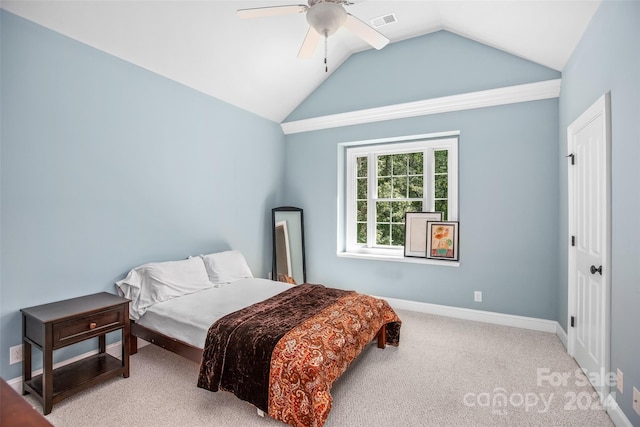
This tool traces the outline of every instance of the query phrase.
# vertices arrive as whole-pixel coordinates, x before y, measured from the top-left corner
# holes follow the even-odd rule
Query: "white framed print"
[[[427,221],[442,221],[442,212],[406,212],[405,217],[405,234],[404,257],[419,257],[424,258],[426,255],[425,249],[426,251]]]

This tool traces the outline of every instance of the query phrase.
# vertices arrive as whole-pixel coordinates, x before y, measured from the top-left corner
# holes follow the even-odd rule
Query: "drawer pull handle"
[[[92,321],[89,325],[89,329],[93,330],[94,329],[97,327],[97,323],[93,322]]]

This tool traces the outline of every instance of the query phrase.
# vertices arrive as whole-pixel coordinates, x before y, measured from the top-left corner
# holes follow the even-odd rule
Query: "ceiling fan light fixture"
[[[327,37],[335,33],[345,22],[347,14],[342,5],[330,2],[319,2],[312,5],[306,13],[306,19],[310,26],[318,33]]]

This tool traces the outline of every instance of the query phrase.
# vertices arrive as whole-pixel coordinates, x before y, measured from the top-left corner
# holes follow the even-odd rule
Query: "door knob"
[[[596,272],[602,275],[602,266],[596,267],[592,265],[590,268],[590,270],[591,274],[595,274]]]

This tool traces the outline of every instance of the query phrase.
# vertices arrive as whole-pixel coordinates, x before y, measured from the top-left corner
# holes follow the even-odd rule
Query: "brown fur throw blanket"
[[[213,391],[223,390],[232,392],[241,399],[251,403],[271,416],[293,426],[322,426],[331,408],[330,387],[368,343],[374,339],[382,327],[386,325],[386,343],[398,346],[401,321],[386,301],[351,291],[329,288],[319,285],[304,284],[290,289],[264,301],[225,316],[212,325],[207,335],[197,386]]]

